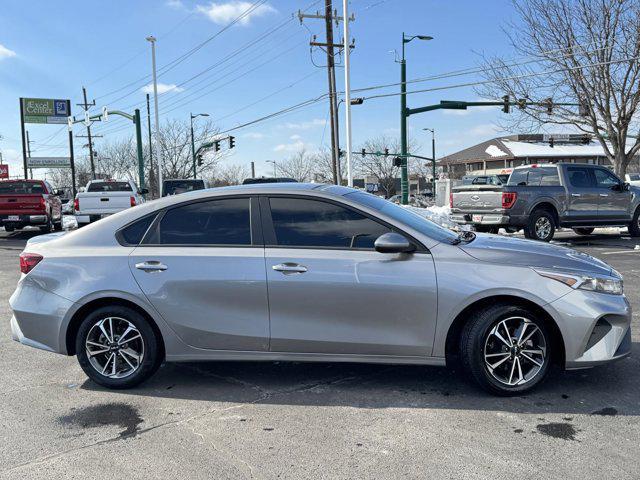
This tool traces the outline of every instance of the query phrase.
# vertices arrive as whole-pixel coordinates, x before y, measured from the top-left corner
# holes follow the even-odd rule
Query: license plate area
[[[478,223],[482,221],[483,217],[483,215],[477,214],[473,214],[472,217],[472,221]]]
[[[18,215],[10,215],[7,217],[7,221],[18,221],[20,220],[20,216]]]

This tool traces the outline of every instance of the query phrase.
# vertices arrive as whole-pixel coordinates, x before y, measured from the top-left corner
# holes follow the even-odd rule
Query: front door
[[[597,219],[599,198],[591,168],[577,165],[567,167],[567,176],[569,196],[567,200],[568,204],[566,220],[570,222],[575,222],[594,221]]]
[[[621,188],[623,182],[615,175],[604,168],[595,168],[594,173],[599,196],[598,213],[598,220],[603,221],[615,221],[619,220],[628,221],[632,218],[630,210],[631,202],[631,192]]]
[[[411,254],[381,254],[372,249],[375,238],[392,230],[389,226],[341,204],[313,198],[272,197],[262,203],[265,221],[266,260],[271,324],[271,351],[328,354],[425,356],[431,354],[435,326],[437,306],[435,269],[431,255],[427,251]]]
[[[137,282],[148,299],[177,334],[185,343],[198,348],[225,350],[264,351],[268,349],[269,331],[268,306],[263,244],[255,237],[260,225],[252,225],[250,199],[234,197],[187,203],[170,208],[156,225],[154,230],[130,256],[130,267]]]

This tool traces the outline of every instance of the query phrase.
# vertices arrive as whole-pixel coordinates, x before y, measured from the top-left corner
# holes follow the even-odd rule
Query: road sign
[[[27,157],[27,168],[65,168],[71,166],[70,157]]]
[[[69,116],[68,101],[59,99],[23,98],[23,123],[30,123],[53,124],[62,124],[67,123],[67,117]]]
[[[9,165],[7,164],[0,164],[0,179],[8,179],[9,177]]]

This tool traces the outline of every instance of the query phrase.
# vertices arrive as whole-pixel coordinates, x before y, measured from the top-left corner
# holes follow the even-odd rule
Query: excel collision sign
[[[22,106],[23,123],[58,124],[67,124],[67,119],[70,115],[69,108],[69,101],[60,99],[25,98],[21,98]]]

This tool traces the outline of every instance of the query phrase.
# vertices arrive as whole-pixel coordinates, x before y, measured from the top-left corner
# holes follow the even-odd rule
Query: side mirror
[[[144,195],[148,194],[149,192],[150,191],[146,188],[144,188],[139,190],[139,194]]]
[[[410,253],[415,251],[415,246],[408,241],[403,235],[394,232],[390,232],[384,234],[377,238],[374,244],[375,250],[380,253]]]

